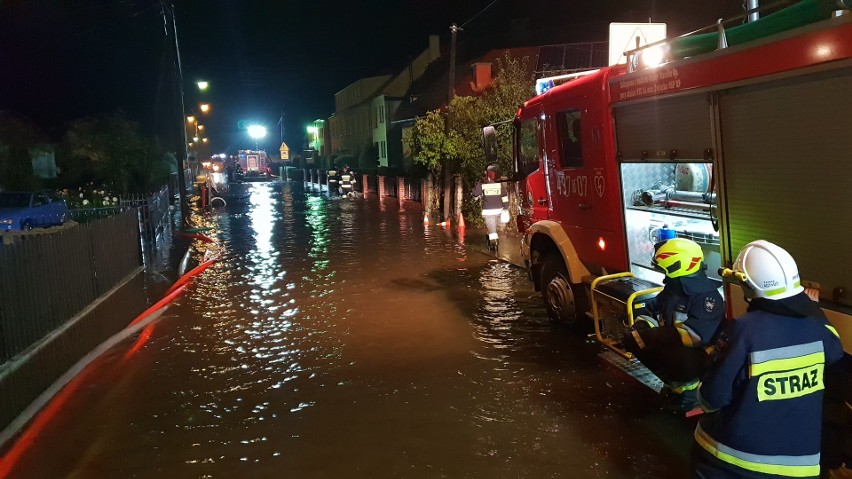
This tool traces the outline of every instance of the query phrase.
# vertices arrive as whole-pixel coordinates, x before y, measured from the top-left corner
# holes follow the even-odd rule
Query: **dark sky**
[[[360,78],[396,71],[426,47],[429,33],[438,33],[446,46],[450,23],[466,24],[459,38],[494,38],[495,46],[511,46],[497,34],[510,32],[513,18],[528,18],[527,26],[546,39],[542,43],[605,40],[610,21],[666,21],[670,36],[713,23],[718,17],[740,14],[742,0],[537,0],[403,0],[341,1],[179,0],[175,2],[188,110],[202,100],[210,102],[214,111],[206,121],[214,149],[224,152],[253,147],[253,142],[237,127],[240,120],[265,123],[271,134],[261,146],[276,151],[280,139],[277,123],[283,109],[286,118],[284,140],[292,147],[299,148],[307,121],[332,115],[334,93]],[[175,124],[171,114],[169,54],[158,0],[0,0],[0,110],[11,110],[40,124],[55,140],[60,138],[67,120],[121,109],[153,135]],[[212,84],[203,98],[192,83],[202,77]]]

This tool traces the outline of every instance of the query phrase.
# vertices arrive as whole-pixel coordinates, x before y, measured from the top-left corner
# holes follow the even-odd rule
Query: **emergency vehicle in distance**
[[[852,15],[834,12],[852,5],[851,0],[805,0],[744,25],[703,34],[680,37],[627,52],[628,63],[546,80],[544,91],[521,106],[514,119],[514,157],[519,196],[518,227],[523,234],[522,251],[530,275],[552,319],[575,323],[590,317],[600,343],[629,358],[618,341],[645,299],[656,294],[663,277],[651,265],[654,242],[673,237],[689,238],[702,246],[710,276],[718,278],[718,267],[731,264],[741,248],[752,240],[766,239],[783,246],[797,259],[802,277],[820,289],[821,305],[840,333],[848,354],[852,349],[852,223],[850,218],[852,165]],[[725,293],[730,318],[743,313],[746,306],[738,289],[727,286]],[[492,134],[485,128],[486,157],[494,151]],[[658,66],[643,65],[654,53],[663,55]]]
[[[267,154],[264,150],[239,150],[237,157],[245,177],[270,175],[269,160]]]

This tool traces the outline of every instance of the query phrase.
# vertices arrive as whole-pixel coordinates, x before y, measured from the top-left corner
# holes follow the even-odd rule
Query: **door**
[[[535,221],[549,218],[551,206],[547,189],[547,165],[541,161],[543,149],[543,144],[541,136],[541,125],[538,116],[534,115],[521,120],[515,132],[515,146],[516,170],[522,179],[519,183],[519,200],[521,208],[523,214]]]

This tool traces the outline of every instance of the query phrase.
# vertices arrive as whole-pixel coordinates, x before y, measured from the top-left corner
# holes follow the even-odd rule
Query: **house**
[[[430,65],[440,57],[440,43],[438,35],[430,35],[428,47],[399,72],[393,75],[383,75],[361,79],[349,85],[335,94],[335,112],[328,120],[328,137],[330,144],[330,154],[358,156],[365,148],[373,147],[376,149],[378,162],[376,166],[388,166],[388,129],[398,107],[407,96],[412,84],[426,72]]]

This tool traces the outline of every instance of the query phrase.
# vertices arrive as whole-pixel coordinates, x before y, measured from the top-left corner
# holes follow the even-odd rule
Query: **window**
[[[560,112],[556,115],[556,119],[560,149],[560,166],[563,168],[583,168],[583,163],[581,137],[581,115],[579,110],[574,109]]]
[[[517,167],[518,171],[525,175],[529,175],[534,171],[539,168],[539,148],[537,136],[537,132],[536,119],[531,119],[522,123],[518,130],[517,137],[518,159],[520,163]]]

